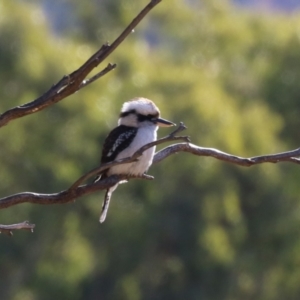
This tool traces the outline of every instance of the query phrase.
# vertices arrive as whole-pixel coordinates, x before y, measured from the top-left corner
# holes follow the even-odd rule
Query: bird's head
[[[160,112],[158,108],[151,100],[144,98],[135,98],[130,101],[126,102],[123,104],[118,123],[118,125],[123,125],[127,126],[136,127],[155,126],[168,127],[176,125],[174,123],[164,119],[160,118]]]

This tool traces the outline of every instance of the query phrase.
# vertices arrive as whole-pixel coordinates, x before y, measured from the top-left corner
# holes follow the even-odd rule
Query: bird
[[[132,156],[135,152],[145,145],[156,140],[158,127],[166,127],[175,126],[176,124],[160,117],[160,110],[151,100],[142,97],[138,97],[126,102],[122,106],[118,121],[118,126],[111,131],[106,138],[103,145],[101,159],[101,164]],[[137,161],[125,164],[122,164],[111,167],[96,177],[95,182],[102,180],[112,175],[118,175],[123,174],[137,176],[141,176],[146,173],[152,163],[155,151],[155,146],[144,151]],[[112,194],[117,187],[119,183],[107,189],[105,195],[99,220],[101,224],[105,221],[107,214]]]

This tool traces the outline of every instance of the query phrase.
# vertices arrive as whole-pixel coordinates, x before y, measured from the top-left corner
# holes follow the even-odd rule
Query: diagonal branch
[[[84,81],[88,74],[108,57],[124,40],[148,13],[153,8],[162,0],[151,0],[145,7],[132,21],[111,45],[105,44],[80,67],[75,71],[65,76],[48,90],[46,93],[31,102],[8,110],[0,115],[0,127],[1,127],[16,119],[42,110],[58,102],[86,86],[116,67],[113,65],[109,65],[102,71],[91,78]]]

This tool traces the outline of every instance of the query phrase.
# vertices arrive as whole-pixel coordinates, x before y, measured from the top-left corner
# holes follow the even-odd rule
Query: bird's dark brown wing
[[[111,131],[104,141],[103,149],[102,150],[101,163],[105,163],[110,162],[116,159],[117,155],[123,150],[128,147],[133,140],[136,135],[137,131],[137,128],[123,125],[120,125]],[[104,173],[100,174],[95,178],[94,182],[95,182],[106,177],[106,175],[107,169]]]
[[[122,151],[128,147],[135,137],[137,132],[137,128],[121,125],[111,131],[105,139],[102,152],[101,163],[105,163],[110,162],[116,159],[117,155]],[[102,211],[100,217],[100,222],[103,223],[106,217],[112,192],[114,191],[118,184],[106,190],[105,198],[102,207]],[[107,177],[107,169],[104,173],[100,174],[95,178],[94,182],[98,181]]]
[[[115,160],[118,154],[122,151],[128,147],[133,140],[136,135],[137,131],[137,127],[131,127],[123,125],[120,125],[111,131],[105,140],[104,143],[102,152],[101,163],[106,163]]]

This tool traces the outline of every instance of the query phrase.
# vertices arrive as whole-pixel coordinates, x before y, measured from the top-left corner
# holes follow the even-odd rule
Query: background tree
[[[0,247],[0,273],[5,274],[0,283],[1,299],[165,299],[297,299],[299,295],[299,215],[298,166],[289,164],[258,166],[252,169],[244,169],[207,158],[197,158],[180,153],[149,169],[156,180],[152,182],[137,181],[121,186],[115,194],[107,222],[100,226],[98,220],[103,195],[99,192],[67,206],[36,206],[24,204],[1,211],[1,222],[6,223],[28,219],[39,225],[34,234],[19,233],[12,239],[3,235]],[[115,125],[121,103],[135,96],[144,96],[154,100],[169,120],[185,122],[194,143],[245,156],[279,152],[297,147],[298,123],[297,113],[299,65],[298,36],[299,16],[270,15],[263,17],[236,10],[224,1],[204,1],[200,5],[178,1],[171,5],[164,2],[151,14],[109,60],[118,63],[118,68],[96,83],[60,103],[41,112],[15,121],[1,129],[1,196],[26,190],[51,193],[68,187],[75,179],[98,164],[101,144],[107,132]],[[98,4],[91,1],[89,18],[76,12],[84,12],[78,5],[69,14],[79,30],[52,31],[38,5],[33,1],[31,5],[13,2],[1,3],[0,35],[2,43],[0,47],[1,111],[27,102],[42,94],[53,83],[82,64],[107,38],[114,36],[136,13],[136,8],[119,1],[105,2],[101,8],[106,19],[97,18]]]

